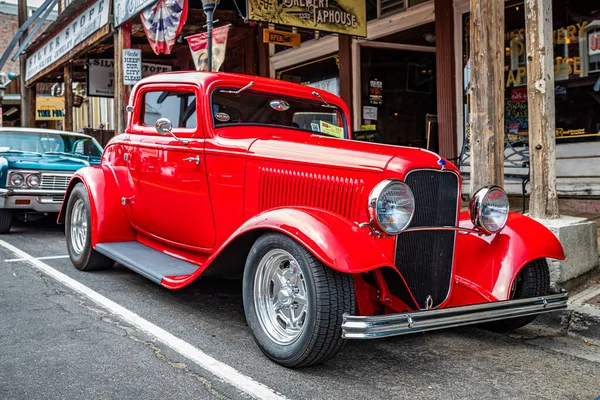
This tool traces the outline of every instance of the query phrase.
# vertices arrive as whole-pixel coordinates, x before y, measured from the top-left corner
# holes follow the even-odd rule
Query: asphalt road
[[[512,334],[496,334],[470,327],[382,340],[349,342],[341,355],[323,365],[300,370],[285,369],[267,360],[254,343],[245,321],[240,293],[241,282],[202,280],[179,291],[169,291],[120,266],[107,271],[85,273],[76,270],[67,258],[46,258],[66,255],[63,230],[48,220],[16,225],[10,235],[2,235],[0,239],[37,258],[44,257],[43,263],[63,273],[205,353],[289,399],[465,399],[594,399],[600,395],[600,346],[576,337],[563,337],[535,326]],[[6,261],[19,258],[0,244],[0,399],[84,399],[249,398],[247,393],[216,377],[210,372],[76,292],[36,269],[27,261]]]

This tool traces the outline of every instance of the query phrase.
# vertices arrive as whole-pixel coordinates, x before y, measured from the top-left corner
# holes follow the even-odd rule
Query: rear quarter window
[[[151,91],[144,94],[142,103],[141,118],[143,125],[150,126],[154,126],[157,120],[161,118],[167,118],[171,121],[173,128],[197,128],[196,98],[193,92],[181,92]]]

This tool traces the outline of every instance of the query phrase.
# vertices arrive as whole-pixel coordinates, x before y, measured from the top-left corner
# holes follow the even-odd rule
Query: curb
[[[585,303],[589,300],[600,295],[600,286],[595,286],[573,296],[568,302],[568,309],[540,315],[536,319],[534,323],[556,329],[564,333],[577,335],[596,340],[600,340],[600,308]]]

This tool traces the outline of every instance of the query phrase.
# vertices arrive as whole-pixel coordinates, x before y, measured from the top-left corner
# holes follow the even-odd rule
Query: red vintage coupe
[[[477,323],[494,330],[514,329],[530,323],[536,315],[566,307],[567,293],[550,294],[547,258],[564,259],[563,249],[555,236],[538,222],[510,211],[506,193],[499,187],[483,187],[472,199],[469,212],[460,212],[461,178],[457,168],[436,154],[420,149],[352,141],[348,109],[338,96],[301,85],[257,77],[220,73],[181,72],[156,75],[138,82],[131,95],[127,130],[113,138],[105,148],[100,166],[80,169],[71,180],[59,221],[65,223],[68,252],[75,267],[84,271],[111,267],[116,261],[168,289],[179,289],[204,276],[243,276],[243,300],[247,322],[261,350],[274,361],[288,367],[310,366],[333,357],[346,339],[378,338]]]

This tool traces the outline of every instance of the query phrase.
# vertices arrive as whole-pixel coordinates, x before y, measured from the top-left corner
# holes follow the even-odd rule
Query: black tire
[[[514,283],[510,299],[518,299],[529,298],[547,295],[550,291],[549,269],[545,259],[536,259],[525,266],[519,273]],[[535,320],[538,315],[520,317],[495,321],[487,323],[481,325],[482,328],[498,332],[505,332],[515,330],[529,324]]]
[[[66,211],[65,224],[65,230],[68,253],[73,265],[79,270],[84,271],[99,270],[111,268],[115,262],[111,259],[99,253],[92,248],[91,241],[91,220],[89,199],[87,189],[83,183],[78,183],[72,191],[68,199]],[[77,200],[83,200],[85,218],[87,219],[87,232],[84,246],[82,251],[78,252],[74,249],[71,233],[72,213]]]
[[[243,299],[246,318],[249,326],[259,347],[267,357],[281,365],[292,368],[303,367],[321,363],[331,358],[341,350],[345,341],[341,336],[342,317],[344,313],[355,314],[355,296],[352,276],[338,272],[324,265],[302,246],[290,237],[277,233],[267,233],[259,238],[254,244],[246,261],[243,280]],[[282,249],[292,255],[297,262],[304,279],[308,301],[306,317],[301,333],[293,343],[283,345],[276,342],[266,333],[258,319],[254,291],[254,284],[259,263],[268,252],[275,249]]]
[[[9,233],[12,225],[12,210],[2,209],[0,209],[0,234],[5,234]]]

